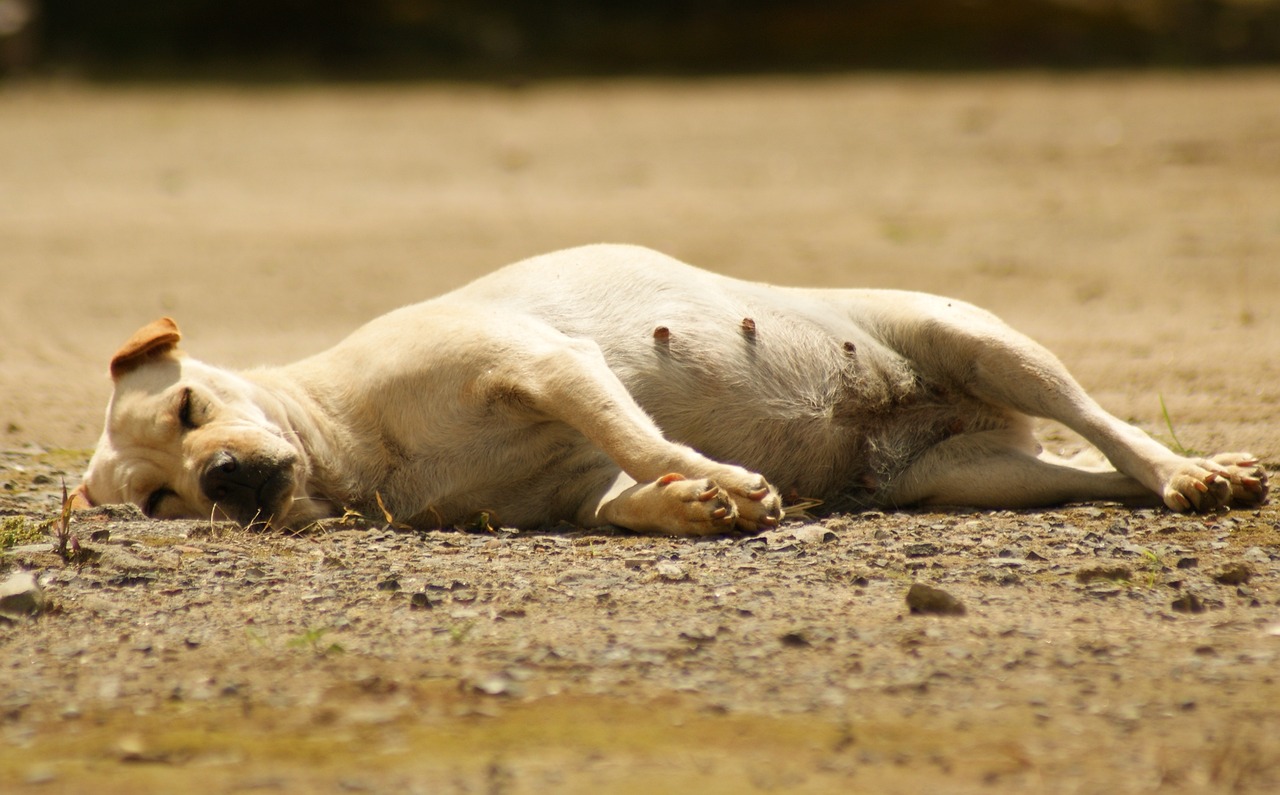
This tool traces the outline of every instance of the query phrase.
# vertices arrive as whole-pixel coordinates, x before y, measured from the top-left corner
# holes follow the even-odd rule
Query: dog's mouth
[[[212,457],[201,475],[200,486],[204,496],[212,502],[217,512],[245,527],[266,526],[281,523],[291,508],[296,480],[294,458],[242,458],[224,449]]]

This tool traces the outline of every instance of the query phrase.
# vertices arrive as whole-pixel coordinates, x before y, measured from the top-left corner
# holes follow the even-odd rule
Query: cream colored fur
[[[297,526],[350,508],[423,528],[465,523],[483,511],[506,525],[528,527],[564,521],[690,535],[773,527],[782,515],[780,494],[821,499],[833,507],[930,503],[1023,508],[1086,500],[1161,501],[1173,510],[1205,510],[1266,499],[1266,475],[1248,453],[1186,459],[1100,409],[1050,353],[984,311],[952,299],[899,291],[795,289],[744,282],[702,271],[648,249],[595,245],[557,252],[512,265],[449,294],[377,318],[328,351],[287,366],[233,373],[198,362],[177,349],[178,327],[165,319],[139,331],[112,361],[115,388],[104,431],[79,493],[88,502],[132,502],[161,517],[224,515],[243,523]],[[1030,417],[1057,419],[1089,439],[1118,470],[1100,473],[1039,457]]]

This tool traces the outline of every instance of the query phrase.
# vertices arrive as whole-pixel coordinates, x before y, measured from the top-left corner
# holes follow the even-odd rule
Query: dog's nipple
[[[741,321],[741,329],[744,335],[749,339],[754,339],[756,335],[756,324],[753,318],[747,317]]]
[[[657,326],[653,332],[653,337],[656,343],[664,345],[669,343],[671,335],[670,329],[665,326]]]

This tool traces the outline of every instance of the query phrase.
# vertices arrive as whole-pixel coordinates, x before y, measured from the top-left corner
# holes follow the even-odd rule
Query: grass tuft
[[[1190,457],[1197,457],[1202,455],[1201,451],[1188,448],[1181,443],[1176,434],[1172,421],[1162,394],[1158,394],[1159,402],[1163,417],[1171,439],[1170,446],[1172,450],[1180,455]]]
[[[31,522],[24,516],[13,516],[0,519],[0,550],[12,548],[18,546],[37,543],[44,539],[46,531],[39,525]]]

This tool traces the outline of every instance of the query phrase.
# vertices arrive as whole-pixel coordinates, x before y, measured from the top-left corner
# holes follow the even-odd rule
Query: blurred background
[[[1147,66],[1219,66],[1271,62],[1280,56],[1280,3],[1275,0],[675,0],[547,0],[537,3],[503,0],[0,0],[1,68],[7,73],[54,72],[103,77],[379,78],[464,77],[520,78],[555,75],[734,73],[863,68],[947,69],[964,68]]]
[[[1244,447],[1280,459],[1280,110],[1280,0],[544,0],[0,0],[0,447],[34,443],[83,449],[95,440],[110,387],[105,362],[133,330],[163,314],[178,319],[193,355],[233,368],[287,362],[329,346],[375,314],[444,292],[504,264],[548,250],[601,241],[640,243],[727,275],[790,284],[916,289],[952,295],[986,306],[1054,349],[1108,408],[1163,435],[1162,394],[1186,444],[1204,449]]]

